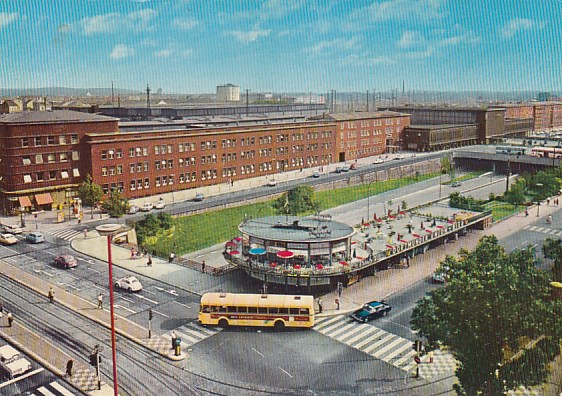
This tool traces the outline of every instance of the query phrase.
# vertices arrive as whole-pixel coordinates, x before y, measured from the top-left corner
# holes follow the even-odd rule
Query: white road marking
[[[100,273],[102,272],[95,269],[89,267],[85,267],[88,269],[99,274]]]
[[[293,378],[293,376],[286,371],[280,367],[278,367],[278,368],[291,378]]]
[[[153,303],[154,304],[159,304],[159,302],[152,300],[140,295],[135,295],[139,298]]]
[[[51,392],[46,388],[43,386],[39,388],[38,387],[37,391],[42,394],[46,396],[56,396],[55,394]]]
[[[191,309],[192,307],[185,304],[181,303],[177,301],[172,301],[175,303],[183,306],[189,308],[187,309]]]
[[[74,396],[74,394],[69,391],[57,382],[54,381],[49,384],[54,388],[60,393],[64,396]]]
[[[116,308],[120,308],[128,311],[134,314],[138,313],[137,312],[126,307],[116,304],[113,306]]]
[[[146,289],[144,289],[144,292],[152,294],[157,294],[153,292]]]
[[[155,313],[156,313],[167,318],[169,318],[169,316],[158,311],[153,309],[152,311]]]
[[[77,287],[73,286],[69,284],[66,285],[66,286],[73,289],[77,291],[80,291],[81,289]]]
[[[251,349],[256,353],[262,357],[265,357],[265,355],[264,355],[260,352],[254,348],[252,347]]]
[[[121,297],[121,299],[122,299],[129,302],[133,303],[135,302],[131,299],[129,299],[125,297]]]

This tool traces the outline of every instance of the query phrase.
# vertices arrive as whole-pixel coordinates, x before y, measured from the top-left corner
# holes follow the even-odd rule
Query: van
[[[23,374],[28,371],[32,369],[31,363],[20,354],[16,349],[9,345],[4,346],[0,347],[0,369],[6,372],[12,377]]]
[[[30,232],[30,233],[26,235],[26,241],[33,244],[36,243],[41,243],[45,242],[45,240],[44,235],[40,232]]]

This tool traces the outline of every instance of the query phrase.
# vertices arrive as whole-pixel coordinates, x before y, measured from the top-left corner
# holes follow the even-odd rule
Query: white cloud
[[[429,58],[433,56],[434,56],[435,49],[432,45],[426,48],[427,49],[417,51],[413,51],[402,54],[401,57],[407,58],[410,59],[422,59]]]
[[[161,58],[165,58],[170,57],[173,53],[173,51],[169,49],[164,49],[154,53],[155,56]]]
[[[462,44],[476,44],[481,42],[481,37],[471,32],[467,32],[462,34],[454,36],[449,37],[441,40],[438,43],[439,46],[454,46]]]
[[[1,12],[0,15],[0,29],[8,25],[13,22],[17,19],[18,15],[17,13],[7,13]]]
[[[110,54],[110,58],[115,59],[121,59],[135,55],[134,54],[134,49],[130,48],[123,44],[117,44],[113,49]]]
[[[180,52],[181,56],[186,57],[188,57],[192,55],[193,54],[193,50],[191,49],[184,49],[184,50]]]
[[[376,22],[382,22],[392,20],[402,20],[406,19],[411,20],[427,21],[431,19],[441,18],[445,13],[444,8],[445,0],[388,0],[373,2],[369,5],[358,9],[351,13],[349,19],[345,24],[345,28],[355,30],[364,28],[365,24]]]
[[[77,23],[77,29],[82,31],[86,35],[94,34],[123,32],[126,31],[141,32],[154,29],[149,25],[156,15],[156,11],[149,9],[145,9],[127,14],[113,13],[84,18]]]
[[[397,44],[399,48],[410,48],[421,45],[425,43],[425,39],[421,33],[414,31],[404,31],[400,39]]]
[[[355,36],[348,39],[337,38],[332,40],[323,40],[319,42],[313,46],[306,49],[307,52],[315,53],[319,53],[325,50],[349,50],[360,47],[360,39]]]
[[[541,29],[544,27],[544,23],[540,22],[536,22],[530,19],[522,18],[517,18],[511,20],[501,28],[501,33],[504,38],[511,38],[521,31],[532,30],[537,29]]]
[[[304,0],[267,0],[263,5],[259,11],[262,19],[278,19],[283,17],[292,12],[301,8],[304,3]]]
[[[372,55],[361,56],[353,54],[342,59],[341,62],[343,65],[360,66],[371,66],[390,65],[396,63],[396,61],[390,57],[385,55]]]
[[[198,26],[200,22],[194,19],[186,18],[177,18],[172,21],[172,25],[177,28],[181,30],[191,30]]]
[[[248,43],[256,41],[259,37],[266,37],[270,34],[271,30],[261,30],[256,29],[249,31],[245,32],[241,31],[234,31],[230,32],[230,34],[237,38],[240,41],[244,43]]]

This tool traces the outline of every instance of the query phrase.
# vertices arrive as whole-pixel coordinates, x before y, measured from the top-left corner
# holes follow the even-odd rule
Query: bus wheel
[[[219,327],[223,328],[227,328],[228,326],[228,322],[227,320],[223,318],[224,319],[220,319],[218,323]]]
[[[284,329],[285,325],[283,321],[281,320],[279,320],[275,322],[274,327],[275,330],[280,330]]]

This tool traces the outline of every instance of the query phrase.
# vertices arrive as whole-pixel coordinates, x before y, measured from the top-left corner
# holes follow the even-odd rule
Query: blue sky
[[[552,0],[230,0],[0,0],[0,86],[7,88],[35,88],[51,86],[82,88],[114,87],[143,90],[148,82],[153,90],[161,87],[165,93],[212,93],[219,84],[232,83],[252,92],[308,92],[386,90],[401,89],[403,79],[407,90],[561,91],[561,60],[562,0]]]

